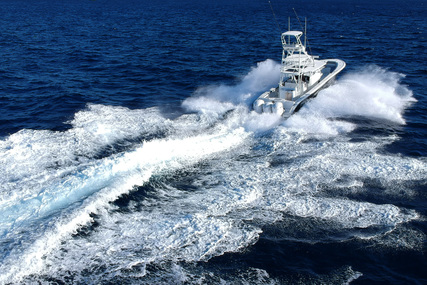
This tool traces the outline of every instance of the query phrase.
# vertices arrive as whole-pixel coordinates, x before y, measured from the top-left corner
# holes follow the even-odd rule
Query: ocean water
[[[213,1],[79,0],[2,0],[0,7],[0,256],[0,284],[426,284],[427,186],[427,96],[426,87],[427,3],[423,1],[346,1],[330,0],[270,1],[224,0]],[[278,84],[281,53],[280,32],[287,30],[288,16],[292,16],[292,29],[301,29],[293,9],[302,20],[307,16],[309,47],[313,54],[325,58],[340,58],[348,64],[333,85],[322,91],[286,121],[272,115],[259,115],[250,110],[251,103],[259,94]]]

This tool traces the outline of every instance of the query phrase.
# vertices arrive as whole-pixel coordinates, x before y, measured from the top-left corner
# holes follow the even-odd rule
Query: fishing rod
[[[305,17],[305,28],[303,27],[298,15],[297,14],[296,10],[294,9],[296,8],[292,8],[294,12],[299,24],[300,24],[301,29],[304,30],[304,37],[305,35],[304,39],[305,41],[304,46],[308,45],[310,53],[311,54],[312,54],[311,47],[308,40],[307,33],[307,20]]]
[[[311,47],[308,40],[307,33],[307,20],[305,17],[305,28],[303,27],[295,8],[292,8],[294,12],[298,22],[302,30],[304,30],[304,46],[308,46],[310,53],[311,54],[312,54]],[[276,24],[280,32],[280,34],[282,34],[282,30],[280,25],[278,21],[270,0],[268,2],[272,13]],[[290,18],[288,19],[289,23],[288,24],[289,28],[288,28],[290,31]]]
[[[272,6],[271,1],[268,1],[273,15],[274,17],[274,19],[278,28],[280,32],[281,35],[282,31],[282,30],[278,22],[274,11]]]

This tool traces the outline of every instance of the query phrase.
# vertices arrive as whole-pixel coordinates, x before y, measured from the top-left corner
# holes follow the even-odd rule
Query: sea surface
[[[423,0],[315,0],[251,0],[120,0],[1,0],[0,13],[0,284],[427,284],[426,236],[427,232],[427,52],[427,2]],[[251,103],[261,92],[278,85],[281,54],[280,33],[288,30],[288,17],[291,17],[291,29],[299,30],[307,17],[308,50],[321,58],[340,58],[348,64],[332,86],[323,90],[286,121],[270,114],[259,115],[251,111]]]

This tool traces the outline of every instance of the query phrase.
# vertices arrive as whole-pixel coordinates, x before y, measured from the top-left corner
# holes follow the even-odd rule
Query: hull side
[[[272,110],[270,105],[274,105],[280,103],[283,107],[283,111],[280,115],[285,118],[287,118],[300,109],[305,102],[309,99],[315,97],[319,91],[331,85],[334,81],[338,73],[339,73],[344,69],[346,65],[344,61],[337,59],[328,59],[326,66],[329,70],[329,72],[324,74],[321,78],[318,83],[314,85],[308,90],[303,94],[297,97],[292,100],[288,100],[278,97],[279,87],[273,88],[266,92],[260,95],[255,101],[253,105],[253,109],[259,113],[263,113],[272,112],[269,110]],[[265,108],[265,111],[262,107],[264,106],[270,106],[269,108]]]

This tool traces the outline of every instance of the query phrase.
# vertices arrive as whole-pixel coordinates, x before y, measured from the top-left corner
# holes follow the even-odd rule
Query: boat
[[[281,40],[283,48],[280,75],[280,80],[278,86],[267,91],[260,95],[253,103],[253,110],[258,113],[271,113],[279,115],[286,119],[301,108],[302,105],[309,99],[315,97],[320,90],[332,84],[338,74],[344,69],[346,65],[344,61],[339,59],[328,59],[320,60],[318,56],[309,55],[306,50],[305,44],[302,43],[301,39],[303,32],[289,30],[281,34]],[[305,43],[307,42],[305,35]]]

